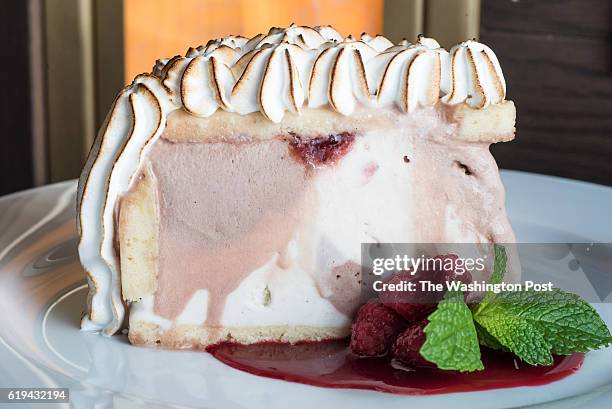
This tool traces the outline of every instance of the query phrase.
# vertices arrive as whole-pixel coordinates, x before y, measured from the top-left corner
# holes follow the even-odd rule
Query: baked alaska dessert
[[[413,44],[403,41],[395,45],[382,36],[343,37],[331,27],[290,27],[250,38],[229,36],[189,50],[185,55],[157,61],[151,73],[140,75],[117,96],[88,156],[78,187],[79,257],[88,277],[89,293],[82,328],[110,335],[127,326],[131,343],[179,348],[203,347],[226,340],[245,344],[263,341],[292,342],[346,337],[360,300],[361,243],[509,243],[515,240],[504,209],[504,190],[489,145],[514,138],[515,106],[505,99],[506,85],[497,59],[491,48],[469,40],[446,51],[433,39],[421,37]]]

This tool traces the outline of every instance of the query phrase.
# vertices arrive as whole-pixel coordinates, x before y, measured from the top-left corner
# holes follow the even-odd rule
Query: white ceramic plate
[[[70,387],[70,408],[131,408],[202,407],[214,409],[248,408],[285,409],[348,407],[356,409],[365,408],[503,408],[531,405],[560,408],[607,408],[612,400],[612,348],[588,354],[582,369],[569,377],[550,385],[431,396],[400,396],[368,391],[327,389],[258,377],[229,368],[203,352],[157,350],[132,347],[123,335],[109,338],[79,331],[78,324],[86,295],[84,274],[77,260],[74,214],[75,182],[65,182],[0,198],[0,387]],[[612,188],[525,173],[505,171],[502,175],[507,188],[508,211],[520,241],[563,242],[590,240],[612,243]],[[596,305],[610,326],[612,322],[611,304]],[[35,403],[34,408],[59,407]],[[27,403],[14,406],[25,409]]]

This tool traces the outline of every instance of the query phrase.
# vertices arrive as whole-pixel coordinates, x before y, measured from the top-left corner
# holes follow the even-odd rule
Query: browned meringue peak
[[[373,37],[364,32],[361,35],[360,41],[361,41],[367,44],[378,52],[384,51],[394,46],[392,42],[385,37],[381,35],[377,35]]]
[[[441,101],[447,104],[454,105],[465,101],[470,107],[478,109],[484,108],[491,104],[497,104],[502,102],[506,95],[506,83],[498,60],[494,52],[487,46],[472,40],[468,40],[451,48],[451,63],[450,88]]]
[[[218,39],[210,40],[205,46],[203,51],[208,52],[212,51],[220,47],[228,47],[232,49],[244,49],[245,47],[251,49],[252,47],[247,46],[247,44],[254,41],[257,37],[257,36],[252,39],[246,38],[248,37],[230,35],[226,37]]]
[[[420,36],[416,44],[411,44],[404,40],[398,45],[390,48],[379,54],[370,62],[366,66],[369,79],[372,84],[377,84],[376,95],[378,106],[388,106],[394,103],[405,112],[410,112],[420,107],[432,106],[436,104],[441,95],[448,89],[449,63],[449,54],[433,39]]]
[[[308,106],[312,108],[320,107],[329,104],[337,111],[345,115],[349,115],[354,111],[357,101],[361,102],[368,106],[372,103],[373,98],[367,79],[365,64],[379,53],[374,48],[362,41],[355,41],[350,35],[344,41],[322,51],[313,65],[308,86]]]
[[[328,106],[345,115],[350,115],[358,103],[370,107],[395,105],[404,112],[436,104],[440,97],[443,103],[454,105],[464,102],[474,108],[483,108],[489,104],[503,102],[505,95],[505,83],[495,55],[488,47],[473,41],[462,43],[452,49],[452,65],[450,55],[435,40],[420,36],[416,44],[411,44],[405,40],[396,45],[381,35],[373,37],[363,33],[358,41],[351,36],[344,38],[330,26],[312,28],[293,25],[286,28],[273,28],[265,35],[260,34],[250,39],[236,35],[210,41],[205,47],[190,48],[185,57],[174,57],[169,60],[159,60],[152,73],[160,77],[174,104],[181,105],[189,112],[198,116],[212,115],[218,108],[243,115],[259,111],[273,122],[279,122],[286,111],[298,113],[304,104],[311,108]]]
[[[314,28],[303,26],[299,26],[292,24],[286,28],[281,28],[275,27],[270,29],[267,35],[262,37],[258,42],[255,48],[260,48],[267,44],[276,45],[285,42],[297,45],[305,49],[312,49],[320,47],[324,43],[332,41],[342,41],[343,37],[329,26],[320,31],[318,26]]]
[[[170,60],[167,58],[163,58],[156,60],[156,61],[151,71],[151,74],[159,78],[163,75],[162,74],[164,68],[168,62]]]
[[[343,41],[344,37],[330,25],[326,25],[324,26],[316,26],[315,29],[322,36],[328,40],[338,42]]]

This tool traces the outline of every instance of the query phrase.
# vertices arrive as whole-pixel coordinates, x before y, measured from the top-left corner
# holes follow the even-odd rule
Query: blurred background
[[[343,34],[382,33],[395,42],[405,38],[413,42],[419,32],[434,37],[447,47],[468,38],[476,38],[492,47],[498,56],[508,82],[508,99],[515,101],[518,109],[517,140],[512,143],[495,145],[492,149],[501,167],[549,174],[612,185],[612,0],[134,0],[3,0],[0,21],[1,48],[3,61],[0,81],[0,194],[77,177],[95,134],[117,92],[137,74],[149,71],[157,58],[183,54],[189,46],[204,44],[210,39],[232,33],[251,36],[268,30],[269,26],[285,26],[291,23],[310,25],[332,24]]]

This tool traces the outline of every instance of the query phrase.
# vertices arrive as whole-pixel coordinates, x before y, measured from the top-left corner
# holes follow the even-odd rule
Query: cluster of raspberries
[[[444,292],[424,292],[416,291],[383,291],[378,293],[378,297],[361,306],[352,327],[350,349],[357,355],[370,357],[379,356],[384,356],[391,353],[393,358],[413,367],[435,368],[435,364],[427,361],[418,353],[425,340],[424,328],[428,323],[427,316],[434,311],[438,302],[444,297]],[[399,272],[387,279],[384,283],[397,284],[403,282],[414,282],[419,289],[419,281],[425,280],[440,283],[457,280],[467,283],[472,282],[472,277],[468,272],[458,275],[454,271],[436,270],[420,270],[413,274],[406,272]],[[437,256],[443,259],[456,258],[455,255]]]

